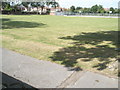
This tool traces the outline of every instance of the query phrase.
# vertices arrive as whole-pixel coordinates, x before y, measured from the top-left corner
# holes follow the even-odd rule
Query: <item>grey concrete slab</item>
[[[68,88],[118,88],[118,79],[110,78],[106,76],[91,72],[87,71],[88,72],[84,73],[84,75],[81,75],[83,76],[79,78],[77,82],[73,85],[69,85]]]
[[[9,50],[5,49],[2,48],[2,53],[1,52],[0,55],[2,54],[2,70],[3,72],[11,76],[36,88],[54,88],[58,86],[68,77],[73,73],[73,71],[69,71],[68,69],[63,66],[53,63],[52,63],[48,61],[37,60],[37,59],[29,57],[30,56],[25,56]]]

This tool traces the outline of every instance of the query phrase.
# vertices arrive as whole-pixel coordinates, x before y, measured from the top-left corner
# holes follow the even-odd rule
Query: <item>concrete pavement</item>
[[[87,72],[84,73],[81,78],[78,79],[74,84],[75,85],[69,85],[68,88],[118,88],[118,80],[116,79],[107,77],[99,74],[87,71]]]
[[[46,87],[47,88],[54,88],[60,85],[61,83],[62,82],[69,76],[74,72],[72,71],[68,71],[68,69],[60,65],[46,61],[38,60],[34,58],[32,58],[28,56],[21,55],[15,52],[4,49],[2,49],[2,66],[3,66],[2,68],[3,72],[9,75],[30,85],[37,88],[42,88]]]
[[[50,61],[46,61],[38,60],[34,58],[28,56],[22,55],[18,53],[2,48],[2,53],[1,52],[0,54],[2,54],[2,73],[3,72],[8,76],[12,77],[15,79],[20,80],[20,81],[25,83],[31,87],[40,88],[67,88],[65,87],[70,88],[118,88],[118,80],[113,78],[105,77],[107,76],[97,74],[92,72],[86,71],[72,71],[65,67],[64,66],[49,62]],[[4,82],[4,79],[3,80]]]

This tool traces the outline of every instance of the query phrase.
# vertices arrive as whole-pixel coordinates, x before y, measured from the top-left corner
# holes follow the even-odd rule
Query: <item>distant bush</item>
[[[2,14],[11,14],[12,12],[13,11],[7,10],[2,10]]]

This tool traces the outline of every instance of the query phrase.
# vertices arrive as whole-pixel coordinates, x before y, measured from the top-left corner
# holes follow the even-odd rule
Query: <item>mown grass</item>
[[[82,68],[94,71],[98,71],[104,73],[112,75],[116,75],[118,71],[110,71],[108,68],[109,64],[115,61],[117,56],[117,54],[115,50],[116,44],[115,37],[117,33],[118,28],[117,25],[117,19],[113,18],[99,18],[79,17],[74,17],[54,16],[50,16],[30,15],[2,15],[2,22],[3,20],[2,29],[2,38],[3,47],[20,53],[23,54],[31,56],[41,60],[48,60],[61,64],[65,65],[66,67],[73,66],[71,67],[78,66]]]

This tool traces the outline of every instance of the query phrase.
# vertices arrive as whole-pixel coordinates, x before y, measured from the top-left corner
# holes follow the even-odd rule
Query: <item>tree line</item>
[[[102,5],[95,5],[89,8],[77,7],[73,6],[72,5],[68,11],[78,13],[76,12],[85,13],[111,13],[115,14],[116,13],[120,13],[120,9],[111,7],[110,8],[106,10]]]
[[[59,3],[54,0],[50,0],[48,3],[48,1],[40,2],[23,2],[19,3],[11,2],[2,2],[2,7],[3,11],[13,12],[14,13],[21,12],[22,10],[23,9],[19,7],[24,7],[28,9],[30,8],[28,7],[36,7],[38,12],[38,8],[41,8],[42,12],[44,8],[46,5],[49,9],[49,6],[54,7],[54,8],[59,7]],[[49,10],[49,12],[50,12],[50,11]]]
[[[5,11],[16,13],[16,12],[20,12],[23,10],[21,8],[17,8],[23,6],[27,8],[28,10],[29,6],[36,7],[38,10],[39,6],[43,12],[44,7],[47,6],[49,8],[49,6],[54,7],[54,8],[59,7],[59,3],[54,0],[49,0],[49,3],[48,0],[45,0],[41,2],[26,2],[16,3],[16,4],[13,2],[2,2],[2,9]],[[106,10],[102,5],[93,5],[92,7],[88,8],[84,7],[86,8],[80,7],[71,6],[70,9],[66,9],[66,11],[76,13],[114,13],[112,14],[120,13],[120,9],[111,7],[110,8]],[[48,11],[46,12],[50,13],[50,11],[48,8]]]

